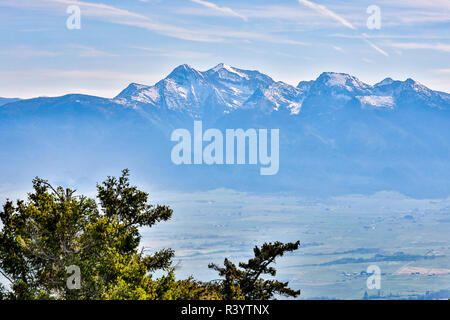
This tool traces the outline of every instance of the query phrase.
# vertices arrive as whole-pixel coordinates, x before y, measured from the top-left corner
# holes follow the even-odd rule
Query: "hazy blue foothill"
[[[222,64],[201,73],[187,65],[178,66],[167,77],[153,85],[131,84],[113,99],[81,95],[67,95],[62,97],[30,99],[4,105],[0,110],[1,125],[0,133],[6,143],[0,156],[10,159],[1,168],[2,177],[7,181],[16,180],[37,172],[46,175],[58,168],[79,172],[71,176],[80,176],[127,167],[144,179],[151,179],[152,183],[166,189],[200,190],[222,187],[250,191],[293,191],[311,195],[329,195],[355,193],[371,193],[381,190],[394,190],[416,197],[442,197],[448,195],[450,188],[450,155],[448,142],[450,137],[450,95],[432,90],[411,79],[396,81],[388,78],[373,86],[366,84],[347,74],[326,72],[313,81],[301,82],[297,88],[273,79],[256,71],[241,70]],[[174,144],[170,142],[170,134],[174,128],[193,129],[193,119],[202,120],[204,129],[249,128],[280,128],[280,170],[276,176],[260,177],[256,166],[174,166],[170,160],[170,151]],[[36,159],[35,163],[22,173],[11,175],[12,169],[29,162],[23,157],[32,156]]]
[[[0,97],[0,106],[2,106],[9,103],[15,102],[21,100],[18,98],[4,98]]]
[[[300,83],[296,87],[274,80],[268,75],[220,64],[204,73],[182,64],[154,85],[132,83],[113,99],[78,94],[15,101],[0,99],[0,198],[23,196],[30,188],[30,180],[37,175],[58,184],[77,187],[81,191],[92,192],[93,185],[108,175],[116,175],[124,168],[129,168],[134,179],[154,196],[155,201],[172,205],[175,210],[174,221],[145,235],[151,246],[173,246],[183,267],[178,272],[188,275],[194,273],[205,279],[212,276],[206,268],[211,259],[227,255],[240,260],[255,244],[264,241],[302,241],[301,253],[286,260],[281,276],[302,289],[302,298],[360,298],[364,297],[366,275],[362,273],[371,264],[379,264],[384,274],[381,297],[399,298],[423,298],[440,297],[448,291],[450,275],[426,274],[427,269],[449,269],[450,159],[450,94],[431,90],[411,79],[403,81],[387,78],[374,85],[368,85],[348,74],[324,72],[317,79]],[[171,132],[178,127],[193,130],[193,120],[202,120],[204,129],[251,128],[280,129],[280,169],[276,176],[261,176],[255,165],[174,165],[171,161]],[[397,271],[408,263],[425,270],[423,274],[404,274]],[[369,292],[368,297],[378,297],[378,293]]]

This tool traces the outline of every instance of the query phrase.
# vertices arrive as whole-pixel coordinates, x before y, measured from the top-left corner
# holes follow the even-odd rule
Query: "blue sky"
[[[221,62],[244,69],[256,69],[284,82],[295,85],[300,81],[314,79],[323,71],[345,72],[356,76],[365,82],[373,84],[387,77],[403,80],[410,77],[433,89],[450,92],[450,0],[346,1],[303,0],[254,0],[250,1],[196,0],[112,0],[92,1],[52,0],[0,0],[0,97],[52,96],[70,93],[83,93],[109,97],[113,97],[131,82],[152,84],[164,77],[177,65],[186,63],[199,70],[206,70]],[[66,27],[67,9],[72,4],[81,8],[81,30],[70,30]],[[381,9],[381,28],[369,30],[366,23],[370,15],[366,11],[371,4]]]

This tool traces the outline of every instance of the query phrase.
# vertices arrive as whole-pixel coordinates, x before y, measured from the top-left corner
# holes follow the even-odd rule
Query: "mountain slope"
[[[87,181],[97,176],[112,174],[126,167],[131,169],[147,183],[166,189],[200,190],[224,187],[249,191],[291,191],[314,196],[356,193],[369,193],[381,190],[393,190],[420,197],[450,196],[450,95],[430,89],[411,79],[400,81],[387,78],[374,85],[365,84],[353,76],[341,73],[324,72],[315,80],[300,82],[297,87],[277,81],[257,71],[249,71],[220,64],[206,71],[198,71],[186,65],[177,66],[167,77],[152,86],[132,83],[113,99],[82,95],[29,99],[3,105],[0,109],[0,138],[3,143],[0,153],[0,174],[4,184],[19,178],[27,181],[36,175],[49,177],[53,174],[82,177]],[[174,144],[169,138],[174,128],[184,128],[193,133],[193,119],[203,119],[203,128],[216,128],[222,131],[234,128],[280,128],[280,170],[276,176],[260,176],[258,166],[245,165],[211,166],[175,166],[169,158]]]
[[[194,118],[216,116],[240,107],[257,89],[264,88],[274,82],[271,78],[256,71],[247,71],[231,67],[223,64],[217,66],[204,72],[200,72],[187,65],[182,65],[176,68],[165,78],[152,86],[131,84],[114,99],[115,102],[147,109],[152,108],[164,112],[173,111],[181,113]]]
[[[307,110],[316,106],[320,106],[320,112],[326,112],[328,108],[335,109],[350,105],[366,109],[376,108],[389,109],[411,105],[417,105],[445,109],[450,108],[450,95],[448,94],[431,90],[411,79],[404,81],[395,81],[388,78],[372,86],[348,74],[331,72],[324,72],[315,80],[300,82],[296,88],[282,82],[276,82],[271,78],[257,71],[252,71],[235,68],[222,63],[204,72],[198,71],[187,65],[182,65],[176,68],[165,78],[152,86],[132,83],[115,98],[113,102],[142,109],[157,114],[169,114],[173,112],[192,118],[217,118],[225,114],[241,109],[252,109],[267,113],[276,111],[287,110],[292,114],[299,114],[301,109],[305,104]]]
[[[0,97],[0,106],[10,103],[15,102],[20,100],[22,99],[16,98],[4,98]]]
[[[314,81],[304,82],[300,82],[297,87],[307,91],[307,96],[310,104],[322,105],[328,100],[334,102],[332,107],[339,107],[350,104],[355,104],[362,108],[382,108],[389,109],[401,107],[413,107],[418,105],[426,107],[432,107],[444,109],[450,109],[450,95],[442,92],[434,91],[411,79],[403,81],[395,81],[390,78],[387,78],[380,82],[372,86],[364,83],[352,76],[342,73],[324,72]]]

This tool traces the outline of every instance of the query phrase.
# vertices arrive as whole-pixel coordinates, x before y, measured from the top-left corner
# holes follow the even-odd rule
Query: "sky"
[[[332,71],[348,73],[371,85],[387,77],[402,80],[412,78],[435,90],[450,92],[450,0],[342,1],[308,0],[107,0],[96,1],[52,0],[0,0],[0,97],[13,97],[28,98],[40,96],[57,96],[69,93],[81,93],[113,98],[131,82],[151,85],[163,78],[178,65],[185,63],[202,72],[222,62],[238,68],[260,71],[279,81],[297,85],[299,81],[316,79],[322,72]],[[71,24],[73,11],[67,12],[72,5],[80,8],[80,29],[67,28],[67,19]]]

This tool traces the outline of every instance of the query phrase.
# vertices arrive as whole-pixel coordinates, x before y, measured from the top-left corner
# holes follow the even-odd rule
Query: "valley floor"
[[[174,209],[174,219],[151,230],[144,230],[144,247],[155,248],[172,247],[177,252],[178,274],[182,278],[191,275],[203,280],[215,279],[217,275],[206,268],[209,262],[221,263],[225,256],[235,261],[244,261],[250,257],[254,245],[259,245],[266,241],[290,241],[301,240],[302,245],[297,253],[282,258],[277,262],[278,278],[290,281],[292,287],[302,289],[301,299],[362,299],[367,291],[366,298],[401,299],[450,298],[450,240],[448,236],[450,229],[450,199],[434,200],[409,198],[395,192],[380,192],[369,196],[353,195],[323,199],[308,199],[285,195],[260,195],[240,193],[229,190],[217,190],[209,192],[190,194],[156,194],[157,202],[170,204]],[[366,271],[371,264],[381,268],[381,289],[369,290],[366,285],[368,275]]]

